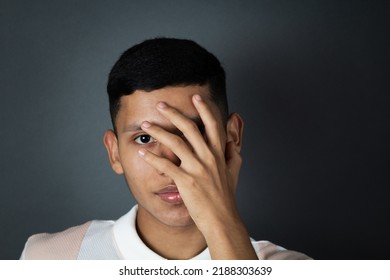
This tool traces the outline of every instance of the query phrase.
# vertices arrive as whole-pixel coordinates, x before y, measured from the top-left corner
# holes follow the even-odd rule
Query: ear
[[[112,168],[117,174],[123,174],[123,168],[121,164],[119,153],[119,150],[118,141],[114,131],[110,130],[107,130],[104,135],[103,141],[108,153],[109,160]]]
[[[237,152],[240,152],[242,145],[242,138],[244,123],[242,119],[239,114],[235,113],[232,113],[229,117],[227,123],[226,132],[227,130],[227,143],[232,142]]]

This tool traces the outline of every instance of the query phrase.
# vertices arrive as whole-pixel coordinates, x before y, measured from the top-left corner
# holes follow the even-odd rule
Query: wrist
[[[231,221],[227,221],[222,223],[213,224],[209,225],[208,230],[202,232],[204,236],[210,252],[212,259],[257,259],[257,256],[254,250],[247,230],[244,224],[241,219],[232,219]]]

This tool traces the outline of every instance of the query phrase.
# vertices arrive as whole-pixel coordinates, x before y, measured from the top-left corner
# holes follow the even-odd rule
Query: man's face
[[[179,166],[181,161],[172,151],[146,134],[141,128],[142,122],[146,121],[159,126],[174,134],[181,135],[181,132],[156,109],[158,102],[164,102],[175,108],[187,117],[199,123],[199,115],[191,100],[193,95],[198,94],[211,105],[210,108],[218,120],[222,123],[219,110],[216,105],[210,101],[209,90],[207,86],[180,86],[176,87],[167,87],[149,92],[137,91],[130,95],[121,97],[120,104],[120,109],[116,119],[117,135],[116,139],[112,131],[107,132],[105,136],[105,143],[109,153],[113,169],[119,174],[124,174],[126,181],[136,200],[139,208],[138,217],[142,217],[171,226],[186,226],[194,223],[180,197],[168,192],[175,189],[175,182],[165,174],[152,167],[139,157],[138,151],[143,148],[157,155],[168,159]]]

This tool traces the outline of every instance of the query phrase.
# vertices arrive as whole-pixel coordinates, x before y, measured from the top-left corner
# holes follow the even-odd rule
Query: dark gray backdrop
[[[0,191],[0,259],[18,258],[28,236],[34,233],[59,231],[91,219],[117,219],[135,203],[122,178],[111,172],[102,142],[102,135],[110,125],[105,87],[108,71],[120,54],[131,45],[155,36],[169,36],[194,39],[219,57],[226,69],[231,110],[240,112],[246,122],[243,155],[244,161],[238,193],[239,208],[253,238],[270,240],[285,247],[302,251],[317,259],[389,259],[389,166],[389,1],[58,1],[0,1],[1,54],[0,83],[0,118],[1,122],[0,159],[1,186]]]

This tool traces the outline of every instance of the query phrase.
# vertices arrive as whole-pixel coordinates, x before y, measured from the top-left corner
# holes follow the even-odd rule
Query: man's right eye
[[[154,142],[155,142],[155,139],[149,135],[145,134],[138,136],[133,140],[137,143],[142,145],[147,144]]]

